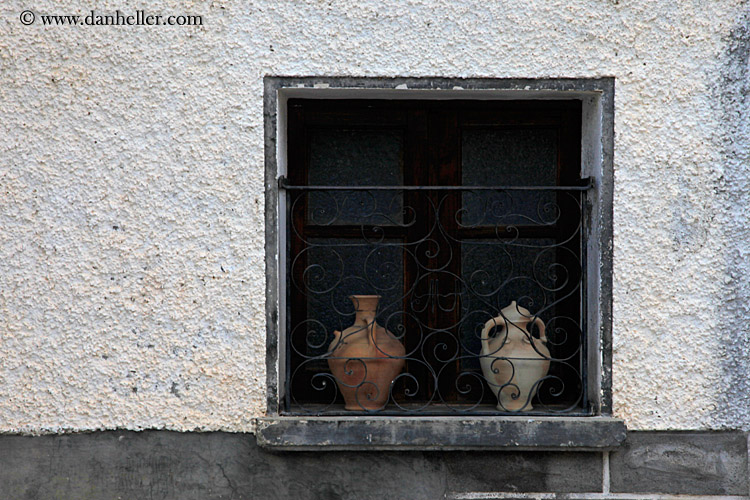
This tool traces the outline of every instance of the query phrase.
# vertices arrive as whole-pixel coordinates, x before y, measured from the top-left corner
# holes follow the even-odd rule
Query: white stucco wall
[[[252,418],[263,414],[265,405],[263,75],[506,77],[616,77],[614,349],[614,410],[633,429],[750,428],[750,131],[748,123],[748,18],[743,0],[661,2],[628,0],[418,1],[148,1],[149,13],[203,15],[203,27],[42,26],[39,14],[135,13],[129,1],[66,2],[9,0],[0,5],[0,389],[0,432],[25,432],[125,428],[251,430]],[[27,8],[38,14],[35,25],[24,26],[18,17]]]

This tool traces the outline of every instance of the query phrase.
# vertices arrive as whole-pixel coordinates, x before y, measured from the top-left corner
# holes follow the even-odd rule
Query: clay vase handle
[[[370,339],[371,345],[373,347],[378,350],[378,331],[376,327],[375,321],[373,319],[372,323],[370,323],[369,327],[370,333],[369,331],[368,339]]]
[[[363,316],[364,321],[365,320],[367,324],[366,328],[367,332],[367,337],[368,343],[370,347],[377,348],[378,344],[376,323],[374,314],[368,314]]]
[[[330,352],[334,352],[336,350],[340,347],[342,332],[337,330],[336,329],[333,333],[334,337],[332,342],[331,342],[329,346]]]
[[[545,328],[546,328],[544,323],[539,317],[535,317],[534,321],[532,322],[537,326],[539,330],[540,340],[544,343],[548,342],[547,341],[545,333]]]
[[[481,333],[481,341],[486,354],[489,354],[499,350],[491,348],[489,333],[494,327],[500,327],[500,331],[496,333],[493,339],[501,339],[506,328],[505,320],[501,315],[487,322]]]

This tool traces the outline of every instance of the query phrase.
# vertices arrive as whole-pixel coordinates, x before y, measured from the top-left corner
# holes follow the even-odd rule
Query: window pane
[[[512,130],[495,128],[491,129],[466,129],[462,130],[461,171],[463,185],[471,186],[555,186],[557,179],[557,131],[550,129],[520,129]],[[461,223],[466,226],[489,225],[516,225],[548,223],[554,219],[554,214],[549,214],[549,203],[554,200],[554,194],[547,192],[514,192],[512,199],[507,193],[478,191],[464,193]]]
[[[401,130],[371,130],[323,129],[310,132],[310,154],[308,180],[311,185],[349,186],[386,185],[398,186],[403,184],[403,140]],[[399,224],[402,219],[402,197],[400,192],[382,191],[363,192],[359,191],[329,191],[309,193],[308,217],[311,223],[323,225],[352,224]]]

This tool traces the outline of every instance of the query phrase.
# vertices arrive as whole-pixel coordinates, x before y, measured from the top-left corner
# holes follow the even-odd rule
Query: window
[[[421,414],[588,413],[583,306],[586,293],[583,261],[583,202],[590,181],[581,178],[581,100],[513,101],[425,101],[292,99],[288,103],[288,175],[281,186],[287,193],[287,379],[284,407],[289,413],[344,414],[360,412]]]
[[[266,175],[268,312],[268,417],[259,420],[257,436],[260,445],[292,449],[420,449],[553,448],[600,449],[615,446],[625,437],[623,422],[611,418],[611,204],[612,198],[613,80],[498,80],[299,78],[266,78]],[[520,373],[524,361],[549,365],[524,386],[496,367],[503,364]],[[371,357],[396,366],[383,383],[360,373]],[[377,353],[347,352],[337,349],[348,338],[376,343]],[[525,356],[505,353],[512,336],[525,345]],[[506,377],[493,384],[487,371]],[[356,319],[364,319],[363,328],[351,328]],[[354,404],[343,395],[355,391]],[[482,428],[463,429],[466,421]],[[517,415],[529,416],[522,420],[504,418]],[[491,338],[495,347],[482,350]],[[569,418],[538,419],[547,415]]]

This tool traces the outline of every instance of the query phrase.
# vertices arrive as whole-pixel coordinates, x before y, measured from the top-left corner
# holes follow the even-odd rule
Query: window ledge
[[[605,417],[419,417],[265,417],[257,420],[256,438],[260,447],[282,451],[395,450],[501,450],[602,451],[618,447],[626,438],[626,428],[623,420]]]

